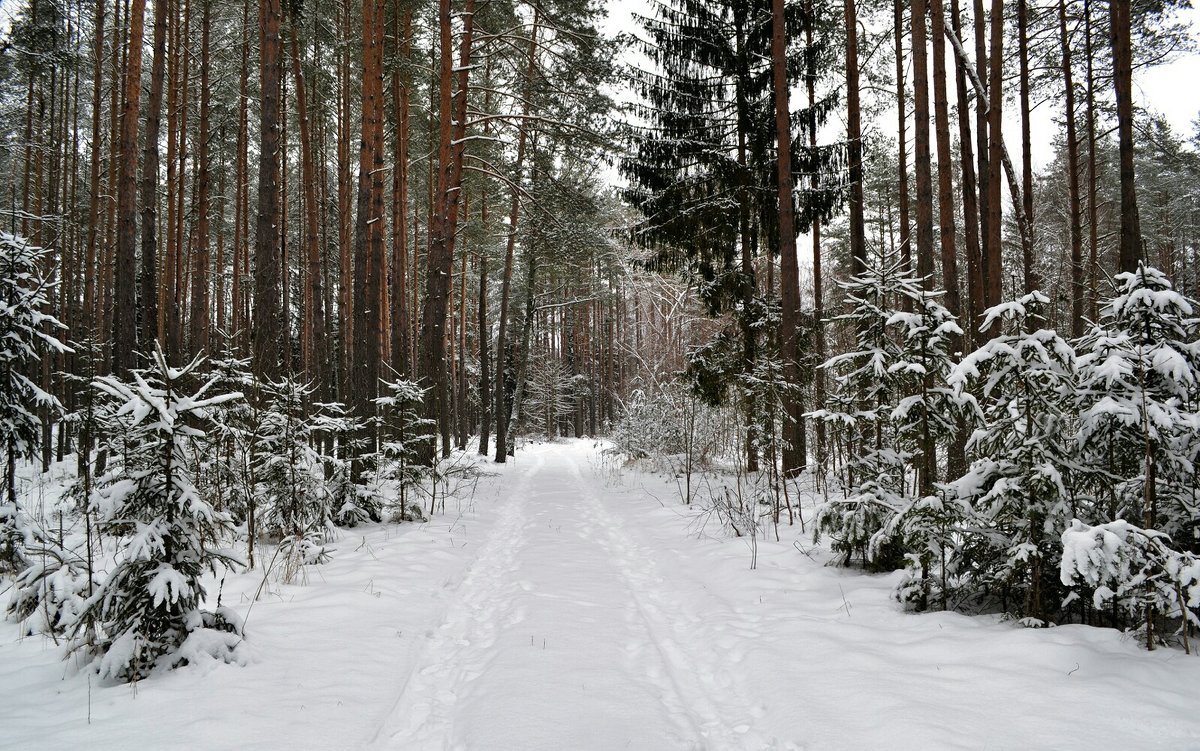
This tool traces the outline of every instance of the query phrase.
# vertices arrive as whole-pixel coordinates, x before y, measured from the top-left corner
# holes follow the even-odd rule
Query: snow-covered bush
[[[47,252],[12,234],[0,232],[0,441],[6,454],[4,499],[0,504],[0,570],[20,571],[29,563],[23,551],[26,532],[21,525],[22,516],[16,490],[16,465],[19,458],[31,456],[39,444],[42,426],[39,410],[62,411],[57,399],[34,383],[28,376],[42,356],[65,352],[69,349],[54,336],[55,331],[66,328],[48,312],[50,297],[54,284],[41,270],[48,263]]]
[[[375,457],[361,449],[366,440],[363,420],[352,414],[342,403],[318,403],[312,405],[315,410],[312,426],[321,455],[327,487],[332,496],[331,507],[335,523],[341,526],[352,526],[369,521],[382,521],[383,499],[370,485]]]
[[[191,454],[210,423],[209,409],[242,396],[238,392],[210,395],[211,379],[193,392],[184,389],[201,365],[198,359],[181,368],[170,367],[162,351],[156,348],[149,369],[133,372],[131,382],[110,376],[97,379],[96,386],[122,403],[114,417],[124,428],[118,436],[105,436],[115,460],[107,473],[98,479],[97,504],[103,527],[122,536],[117,562],[97,592],[87,600],[76,623],[80,626],[87,620],[97,624],[99,657],[96,667],[101,676],[132,682],[157,667],[174,667],[188,660],[191,649],[201,647],[216,659],[235,660],[241,640],[239,624],[224,608],[211,612],[203,609],[206,593],[200,579],[207,573],[242,564],[236,553],[218,546],[235,532],[232,519],[196,490]]]
[[[1123,520],[1090,526],[1075,519],[1062,535],[1061,580],[1064,585],[1073,586],[1082,583],[1093,591],[1093,605],[1099,610],[1113,601],[1134,618],[1145,618],[1148,626],[1146,636],[1148,648],[1154,649],[1153,619],[1155,615],[1180,618],[1185,640],[1188,626],[1200,626],[1200,619],[1194,611],[1200,604],[1200,560],[1193,553],[1176,550],[1168,536],[1158,531],[1142,529]]]
[[[709,406],[682,380],[671,379],[660,382],[652,382],[634,390],[623,403],[620,416],[614,428],[613,439],[616,450],[633,459],[655,457],[681,457],[693,467],[707,467],[723,449],[723,438],[719,408]]]
[[[86,600],[93,594],[100,581],[99,577],[91,572],[92,567],[86,556],[86,550],[81,553],[65,545],[63,541],[47,535],[35,534],[36,542],[27,547],[29,563],[14,579],[7,614],[9,618],[24,621],[23,632],[30,633],[65,634],[81,622]]]

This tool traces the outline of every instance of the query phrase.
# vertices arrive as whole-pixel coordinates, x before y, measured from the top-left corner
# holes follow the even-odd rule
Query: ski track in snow
[[[404,749],[448,749],[455,705],[469,684],[481,675],[489,661],[488,649],[494,644],[499,627],[517,625],[523,618],[523,612],[513,604],[513,596],[520,587],[510,576],[517,568],[521,549],[525,543],[526,520],[524,502],[530,484],[544,465],[544,458],[538,455],[530,468],[523,471],[516,486],[500,492],[508,497],[497,512],[498,520],[478,555],[456,589],[446,595],[450,602],[439,625],[425,634],[429,640],[407,677],[399,687],[389,713],[377,727],[365,745],[372,746],[401,744]]]
[[[586,525],[582,532],[588,536],[600,531],[599,543],[610,555],[629,591],[631,605],[642,622],[650,640],[648,645],[630,645],[631,658],[638,661],[646,660],[645,646],[654,650],[666,674],[655,674],[653,663],[647,668],[659,682],[669,684],[672,693],[683,701],[674,703],[676,707],[683,707],[698,736],[695,747],[703,749],[727,749],[738,748],[779,749],[777,739],[761,737],[752,727],[764,713],[762,706],[750,703],[735,668],[743,655],[736,639],[711,638],[703,620],[669,595],[650,555],[630,538],[620,521],[608,511],[583,475],[578,463],[568,455],[569,468],[582,497]],[[758,632],[750,632],[744,635],[754,639]]]
[[[741,748],[773,749],[782,747],[775,739],[761,737],[753,728],[764,712],[762,705],[750,702],[736,667],[744,654],[741,642],[759,636],[755,623],[746,621],[736,636],[710,632],[703,619],[669,594],[649,552],[633,541],[619,519],[608,511],[572,453],[556,452],[556,465],[544,473],[545,455],[538,451],[515,485],[502,489],[496,524],[459,585],[444,596],[450,601],[438,626],[425,634],[429,639],[396,692],[389,714],[379,723],[365,745],[422,750],[467,748],[455,739],[456,708],[471,696],[472,684],[486,672],[497,655],[494,648],[500,633],[514,628],[526,618],[521,599],[533,586],[516,576],[527,548],[531,552],[526,507],[530,497],[562,521],[573,519],[579,546],[598,546],[606,563],[593,570],[596,577],[616,575],[626,593],[623,616],[631,638],[624,644],[624,673],[658,699],[665,722],[674,728],[677,747],[700,751]]]

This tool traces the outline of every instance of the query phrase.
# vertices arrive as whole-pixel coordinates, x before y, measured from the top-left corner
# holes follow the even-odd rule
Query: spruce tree
[[[65,327],[47,311],[54,285],[43,271],[49,261],[47,251],[32,245],[24,238],[0,231],[0,440],[6,455],[4,500],[0,505],[0,569],[19,571],[28,563],[22,550],[27,526],[17,493],[16,470],[19,459],[32,457],[39,447],[43,425],[39,410],[62,411],[59,399],[38,386],[29,376],[43,357],[69,351],[53,334]]]
[[[987,310],[981,330],[997,334],[963,359],[950,375],[950,383],[981,410],[982,424],[966,447],[977,457],[966,474],[951,485],[952,495],[969,506],[970,517],[958,534],[959,544],[952,565],[977,596],[987,592],[1005,597],[1026,617],[1044,621],[1056,590],[1056,577],[1047,573],[1058,553],[1059,534],[1065,529],[1074,509],[1073,434],[1077,360],[1072,345],[1047,326],[1044,314],[1050,300],[1036,291]]]

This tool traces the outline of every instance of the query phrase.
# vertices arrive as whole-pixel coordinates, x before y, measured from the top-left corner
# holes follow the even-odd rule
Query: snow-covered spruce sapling
[[[133,372],[129,382],[110,375],[96,379],[96,387],[123,403],[114,416],[125,429],[117,439],[138,445],[137,451],[127,451],[98,482],[98,502],[105,528],[122,532],[117,562],[100,588],[85,604],[79,622],[89,618],[98,626],[98,659],[95,667],[102,677],[133,682],[157,667],[174,667],[191,661],[203,654],[228,661],[239,659],[240,619],[227,607],[211,612],[203,609],[206,593],[201,580],[206,573],[242,565],[235,553],[217,546],[235,532],[230,515],[217,509],[196,490],[190,453],[210,422],[209,409],[242,396],[238,392],[210,395],[211,379],[194,391],[186,389],[202,361],[198,358],[181,368],[171,367],[160,349],[155,349],[148,369]]]
[[[969,522],[960,529],[950,562],[965,585],[980,597],[985,592],[1002,598],[1001,606],[1009,610],[1009,600],[1016,598],[1021,615],[1040,621],[1046,620],[1046,603],[1061,600],[1055,577],[1044,574],[1058,554],[1059,537],[1074,513],[1072,462],[1076,357],[1073,347],[1045,324],[1041,311],[1050,303],[1046,296],[1036,291],[987,310],[980,331],[994,331],[996,335],[969,354],[953,370],[948,379],[965,401],[976,404],[983,421],[967,445],[976,458],[965,475],[947,486],[950,497],[963,503]]]
[[[314,447],[313,422],[307,414],[307,404],[313,392],[312,387],[289,378],[260,384],[258,399],[260,403],[257,430],[253,437],[252,463],[255,468],[255,493],[260,502],[261,523],[256,526],[259,530],[278,540],[284,563],[284,578],[289,581],[302,565],[326,562],[329,556],[328,543],[332,529],[332,496],[325,480],[321,456]]]
[[[425,389],[411,381],[400,379],[393,382],[383,381],[385,395],[376,399],[380,417],[380,455],[377,461],[378,478],[381,483],[395,489],[398,505],[397,520],[404,521],[420,518],[420,506],[409,502],[409,496],[414,486],[419,485],[430,469],[420,464],[419,459],[422,446],[435,441],[436,421],[421,417]]]
[[[963,333],[952,313],[938,301],[944,292],[927,290],[913,279],[900,278],[896,295],[912,303],[889,317],[888,326],[897,329],[901,348],[899,358],[889,366],[892,373],[899,377],[903,394],[888,418],[894,423],[897,443],[911,458],[912,496],[904,500],[898,514],[880,534],[874,546],[886,541],[904,551],[907,576],[897,592],[922,610],[928,607],[932,588],[937,585],[942,609],[947,608],[948,582],[946,559],[955,543],[954,526],[963,515],[963,506],[946,497],[938,485],[938,447],[956,433],[960,420],[960,401],[946,382],[953,366],[952,355]]]
[[[847,560],[858,554],[868,566],[887,571],[901,565],[906,549],[895,518],[914,502],[913,485],[930,486],[934,476],[927,468],[922,475],[916,466],[931,467],[939,425],[953,423],[947,413],[952,402],[942,380],[949,368],[948,339],[961,333],[948,312],[900,263],[885,256],[861,274],[841,284],[852,311],[833,319],[854,331],[855,349],[833,357],[821,366],[832,374],[833,385],[824,408],[807,415],[825,423],[836,454],[844,457],[840,477],[844,497],[828,500],[817,509],[815,535],[829,534],[832,549]],[[915,313],[906,313],[898,307],[905,298],[913,302]]]
[[[1196,302],[1175,291],[1166,277],[1156,269],[1139,265],[1138,272],[1118,274],[1118,293],[1102,307],[1101,321],[1079,341],[1079,457],[1096,498],[1090,515],[1096,520],[1137,519],[1142,527],[1166,532],[1177,544],[1196,548],[1198,515],[1193,450],[1198,437],[1200,409],[1200,321],[1196,317]]]
[[[1101,320],[1077,345],[1079,372],[1078,404],[1080,424],[1077,440],[1078,460],[1092,498],[1075,512],[1086,523],[1136,519],[1147,533],[1165,533],[1175,550],[1198,550],[1197,529],[1200,516],[1194,465],[1200,435],[1200,327],[1194,301],[1174,290],[1166,276],[1156,269],[1139,264],[1137,271],[1117,275],[1117,294],[1103,305]],[[1157,605],[1150,603],[1144,611],[1148,645],[1152,646]]]
[[[50,261],[47,251],[31,245],[26,239],[0,231],[0,443],[5,453],[4,497],[0,502],[0,570],[19,571],[29,563],[22,551],[25,534],[16,484],[16,468],[19,458],[32,456],[38,447],[43,425],[39,411],[61,412],[61,406],[57,399],[34,383],[28,376],[44,356],[70,351],[54,334],[65,327],[48,312],[53,283],[44,270]]]
[[[261,420],[260,400],[251,397],[259,392],[259,381],[251,370],[249,358],[239,358],[229,348],[222,355],[208,359],[206,377],[214,381],[212,388],[217,393],[240,392],[248,396],[212,406],[209,410],[212,425],[205,431],[203,455],[200,464],[202,482],[198,484],[218,510],[227,511],[238,525],[244,525],[248,547],[247,554],[249,567],[254,566],[258,496],[256,489],[256,467],[253,462],[254,442]]]
[[[382,521],[383,502],[379,495],[369,488],[363,475],[373,473],[373,467],[363,467],[364,463],[370,463],[370,457],[363,447],[366,440],[363,419],[352,414],[346,406],[338,402],[318,403],[312,405],[314,410],[312,427],[321,456],[327,487],[332,495],[331,507],[335,524],[350,527],[369,521]]]

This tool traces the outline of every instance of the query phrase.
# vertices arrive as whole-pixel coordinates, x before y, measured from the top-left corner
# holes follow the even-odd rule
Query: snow
[[[0,747],[122,749],[396,748],[401,749],[918,749],[933,748],[1180,749],[1200,745],[1200,719],[1194,699],[1200,660],[1168,648],[1146,653],[1130,635],[1079,625],[1033,630],[989,616],[905,613],[892,597],[901,573],[873,575],[823,565],[830,555],[796,527],[757,539],[757,570],[751,570],[749,541],[725,538],[705,523],[701,505],[680,506],[673,480],[617,467],[598,450],[604,445],[582,440],[528,447],[480,483],[474,498],[447,501],[447,513],[424,525],[368,525],[342,534],[332,560],[287,586],[257,571],[230,576],[207,590],[244,620],[248,641],[237,646],[239,666],[203,656],[232,646],[235,636],[207,633],[221,644],[187,644],[190,665],[128,686],[105,683],[61,661],[61,647],[39,637],[20,638],[17,623],[0,623]]]

